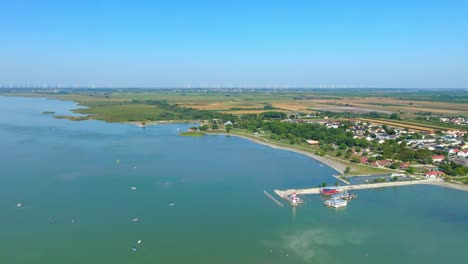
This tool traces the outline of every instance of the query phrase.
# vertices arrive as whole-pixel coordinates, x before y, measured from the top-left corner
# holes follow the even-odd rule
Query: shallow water
[[[319,196],[304,196],[306,203],[299,208],[279,207],[264,195],[262,191],[298,187],[313,187],[323,182],[333,183],[337,180],[330,176],[336,172],[305,156],[256,144],[241,138],[225,136],[179,137],[176,128],[185,129],[190,125],[158,125],[141,128],[133,125],[88,121],[73,122],[42,114],[43,111],[54,111],[60,115],[78,107],[73,102],[27,98],[0,97],[0,263],[305,263],[463,263],[468,261],[468,193],[434,186],[414,186],[358,191],[359,198],[351,202],[347,208],[336,210],[324,207]]]

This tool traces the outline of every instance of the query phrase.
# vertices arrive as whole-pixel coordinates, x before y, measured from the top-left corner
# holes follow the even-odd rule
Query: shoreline
[[[264,141],[266,140],[252,138],[248,136],[243,135],[218,132],[208,132],[207,135],[217,135],[234,136],[246,139],[258,144],[260,144],[271,147],[271,148],[285,150],[293,152],[307,156],[330,167],[338,172],[342,175],[344,170],[346,166],[342,164],[335,162],[332,160],[325,157],[320,156],[310,153],[289,147],[279,146],[272,143]],[[440,181],[429,181],[425,182],[421,182],[420,184],[432,185],[442,187],[464,191],[468,192],[468,185],[464,185]],[[336,177],[340,175],[333,175],[333,177],[343,181],[343,180]],[[342,167],[343,171],[339,171]]]
[[[468,192],[468,185],[463,184],[459,184],[447,182],[441,181],[433,181],[431,182],[426,182],[425,184],[448,188],[450,189],[454,189],[462,191]]]
[[[342,175],[347,166],[340,163],[334,161],[326,157],[319,156],[305,151],[300,150],[290,147],[280,146],[270,142],[268,142],[263,139],[257,139],[247,136],[236,134],[212,132],[208,132],[207,135],[217,135],[234,136],[242,138],[247,139],[255,143],[260,144],[271,147],[271,148],[285,150],[293,152],[304,155],[324,164],[338,172]]]

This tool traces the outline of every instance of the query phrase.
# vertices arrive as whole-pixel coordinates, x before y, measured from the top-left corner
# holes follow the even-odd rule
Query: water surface
[[[43,111],[54,111],[58,114],[67,114],[78,105],[72,102],[41,99],[0,97],[0,263],[325,263],[464,263],[468,261],[468,193],[434,186],[414,186],[358,191],[359,198],[351,202],[347,208],[336,210],[324,207],[319,196],[306,196],[304,205],[294,210],[288,206],[281,208],[266,197],[262,191],[296,187],[313,187],[323,182],[334,183],[334,170],[302,155],[253,143],[245,139],[225,136],[179,137],[176,128],[185,129],[190,125],[158,125],[145,128],[124,124],[113,124],[97,121],[69,121],[42,114]]]

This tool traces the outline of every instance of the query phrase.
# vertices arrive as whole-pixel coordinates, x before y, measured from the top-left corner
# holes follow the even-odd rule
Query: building
[[[432,161],[438,163],[442,162],[445,158],[445,156],[443,155],[433,155],[432,157]]]
[[[314,140],[310,139],[305,141],[310,145],[315,145],[319,144],[319,141]]]
[[[459,151],[457,154],[458,157],[466,157],[464,158],[468,157],[468,150],[461,150],[463,151]]]
[[[438,178],[439,178],[445,174],[444,172],[438,171],[430,171],[425,174],[425,175],[427,179],[436,180]]]

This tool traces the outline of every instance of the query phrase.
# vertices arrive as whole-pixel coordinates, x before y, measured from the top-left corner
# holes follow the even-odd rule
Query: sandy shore
[[[445,182],[439,181],[432,181],[430,182],[425,183],[427,184],[436,185],[442,187],[464,191],[468,191],[468,185],[452,183]]]
[[[340,163],[326,157],[319,156],[305,151],[300,150],[290,147],[283,146],[279,146],[273,143],[269,142],[264,139],[258,138],[258,139],[247,136],[237,134],[219,133],[206,133],[209,135],[223,135],[240,137],[246,139],[247,139],[256,143],[268,146],[276,149],[280,149],[289,151],[301,154],[307,156],[316,160],[332,168],[341,174],[343,173],[346,168],[346,166]]]

